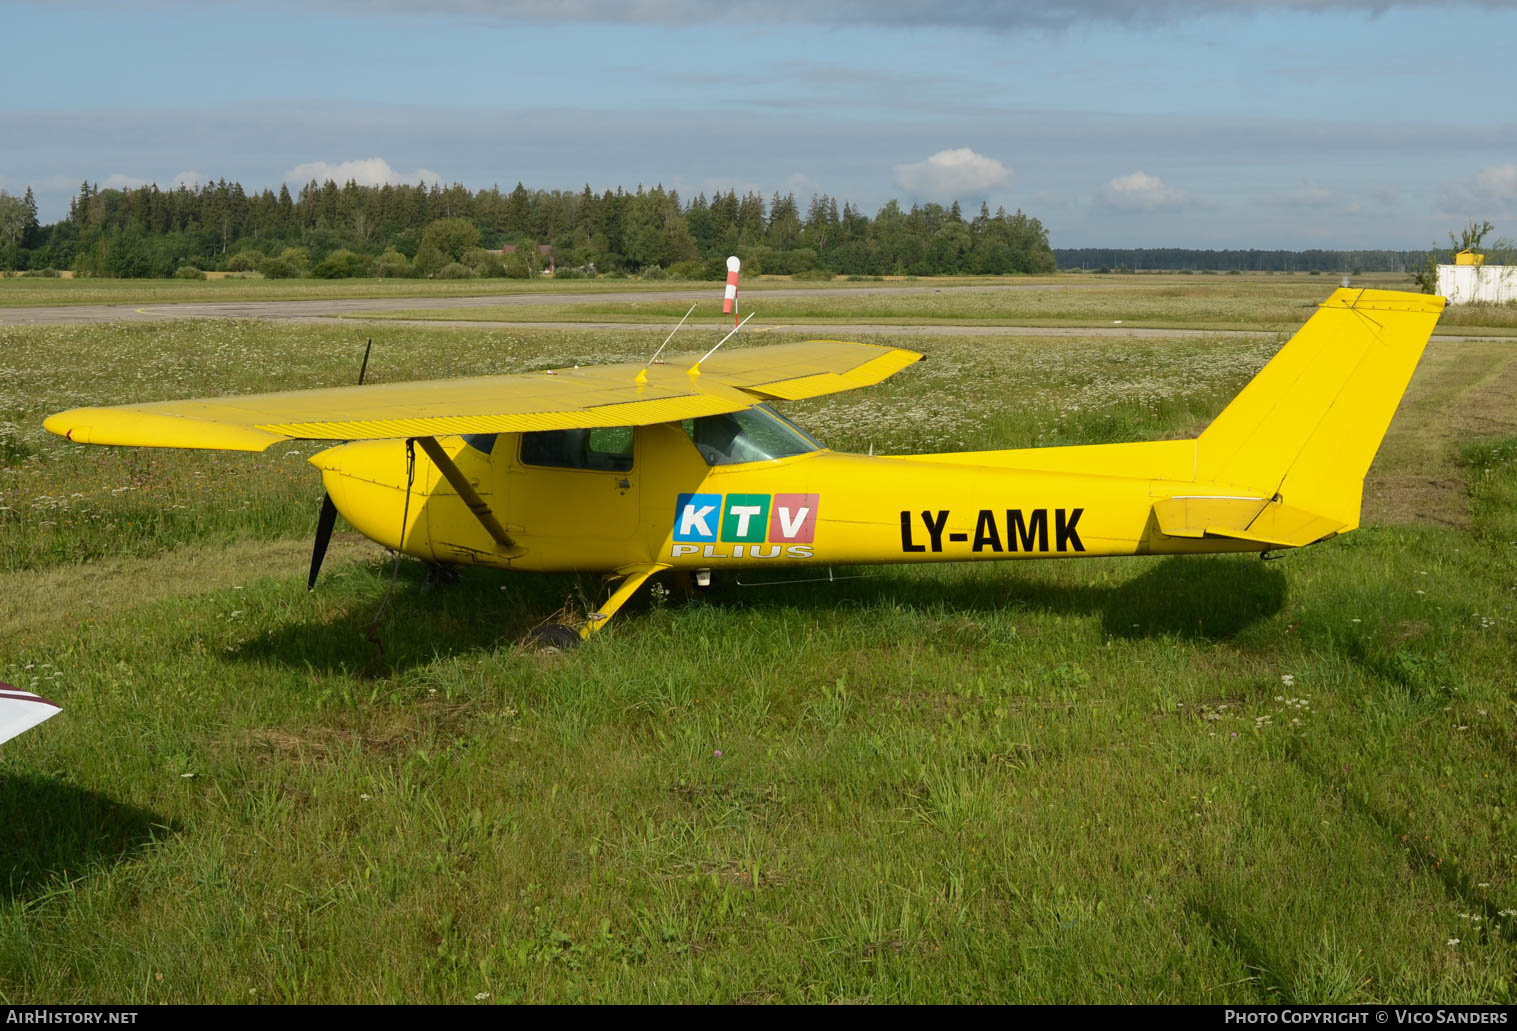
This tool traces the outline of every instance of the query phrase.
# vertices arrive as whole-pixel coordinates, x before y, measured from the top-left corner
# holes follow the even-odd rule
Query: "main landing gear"
[[[622,573],[623,581],[597,611],[591,613],[585,623],[576,628],[556,623],[546,624],[535,629],[529,634],[529,641],[538,648],[545,651],[565,651],[575,647],[606,625],[610,620],[648,578],[665,567],[660,564],[633,568]]]

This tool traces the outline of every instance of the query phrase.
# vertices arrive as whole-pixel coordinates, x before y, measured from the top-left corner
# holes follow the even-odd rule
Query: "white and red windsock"
[[[730,256],[727,260],[727,277],[724,295],[723,314],[735,314],[736,298],[741,261],[735,256]]]

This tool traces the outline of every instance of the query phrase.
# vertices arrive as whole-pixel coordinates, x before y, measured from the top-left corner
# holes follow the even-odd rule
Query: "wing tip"
[[[231,450],[259,452],[288,437],[259,428],[183,417],[166,413],[137,410],[124,406],[119,408],[79,408],[56,413],[45,418],[42,426],[48,431],[76,443],[85,444]]]
[[[73,434],[78,430],[77,417],[82,413],[89,411],[89,409],[73,409],[62,412],[56,413],[45,418],[43,423],[44,429],[58,436],[73,440]]]

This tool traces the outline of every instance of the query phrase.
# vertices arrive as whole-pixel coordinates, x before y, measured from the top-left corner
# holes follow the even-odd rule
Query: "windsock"
[[[724,295],[723,314],[735,314],[737,288],[739,279],[740,261],[737,256],[729,256],[727,263],[728,270]]]

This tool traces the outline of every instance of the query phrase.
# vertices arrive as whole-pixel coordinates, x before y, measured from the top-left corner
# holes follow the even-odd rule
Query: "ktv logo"
[[[677,496],[671,554],[675,557],[698,555],[708,559],[812,558],[819,503],[819,494],[742,494],[684,493]]]

